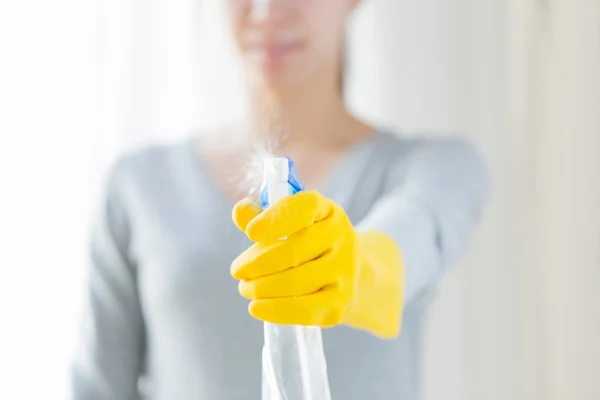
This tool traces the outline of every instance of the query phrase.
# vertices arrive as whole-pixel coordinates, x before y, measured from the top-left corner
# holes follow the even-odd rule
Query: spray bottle
[[[264,344],[262,356],[262,400],[330,400],[330,394],[325,355],[324,354],[320,327],[287,325],[278,325],[265,322],[264,327]],[[284,197],[294,194],[304,189],[291,159],[284,157],[270,157],[264,159],[264,177],[261,193],[261,201],[263,209],[268,207]]]

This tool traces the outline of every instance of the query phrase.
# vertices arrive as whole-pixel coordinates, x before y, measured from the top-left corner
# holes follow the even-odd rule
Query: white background
[[[360,114],[381,125],[395,129],[444,134],[457,131],[471,138],[486,155],[494,176],[494,196],[467,256],[448,276],[430,313],[423,382],[426,399],[600,399],[600,296],[596,288],[600,275],[600,2],[593,0],[368,0],[356,16],[350,32],[350,105]],[[0,170],[0,399],[60,399],[66,397],[68,358],[74,343],[89,220],[101,185],[103,171],[120,150],[155,140],[176,140],[194,127],[207,127],[241,113],[239,78],[218,24],[209,22],[216,0],[206,0],[205,9],[193,0],[59,0],[3,2],[0,8]]]

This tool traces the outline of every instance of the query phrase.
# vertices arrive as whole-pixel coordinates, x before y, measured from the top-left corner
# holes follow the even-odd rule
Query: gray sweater
[[[247,301],[237,293],[237,282],[228,274],[231,261],[251,244],[231,223],[232,202],[220,191],[195,153],[193,139],[173,146],[148,148],[121,158],[110,174],[99,219],[93,234],[86,313],[73,365],[72,388],[75,400],[117,400],[140,399],[138,384],[140,376],[147,376],[150,400],[260,400],[262,324],[247,314]],[[322,331],[333,400],[412,400],[418,398],[421,321],[430,294],[448,267],[461,255],[487,197],[488,179],[481,159],[471,145],[461,140],[436,140],[408,139],[380,133],[350,149],[332,175],[322,191],[344,208],[357,229],[379,229],[394,238],[403,251],[406,270],[405,306],[402,333],[397,340],[381,340],[365,332],[342,326]]]

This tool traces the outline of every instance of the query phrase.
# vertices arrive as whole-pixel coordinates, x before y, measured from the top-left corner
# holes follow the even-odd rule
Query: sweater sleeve
[[[99,217],[92,231],[91,244],[91,267],[88,272],[87,291],[79,344],[76,349],[72,369],[72,381],[71,390],[74,400],[130,400],[138,399],[138,379],[141,371],[144,345],[144,327],[137,287],[136,270],[128,255],[128,250],[131,236],[119,186],[121,162],[113,170],[109,177],[105,196],[100,209]]]
[[[393,238],[401,250],[405,267],[405,305],[409,304],[416,298],[429,292],[441,278],[447,267],[456,261],[463,252],[488,196],[490,182],[483,160],[473,146],[464,140],[453,139],[449,140],[433,140],[420,142],[394,164],[389,174],[385,193],[358,225],[358,230],[378,230]]]

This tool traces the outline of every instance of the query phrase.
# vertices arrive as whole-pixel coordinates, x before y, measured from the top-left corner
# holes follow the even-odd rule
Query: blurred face
[[[329,75],[335,78],[339,71],[345,23],[357,0],[227,0],[227,11],[232,36],[250,77],[263,84],[291,86],[307,84],[312,80]]]

